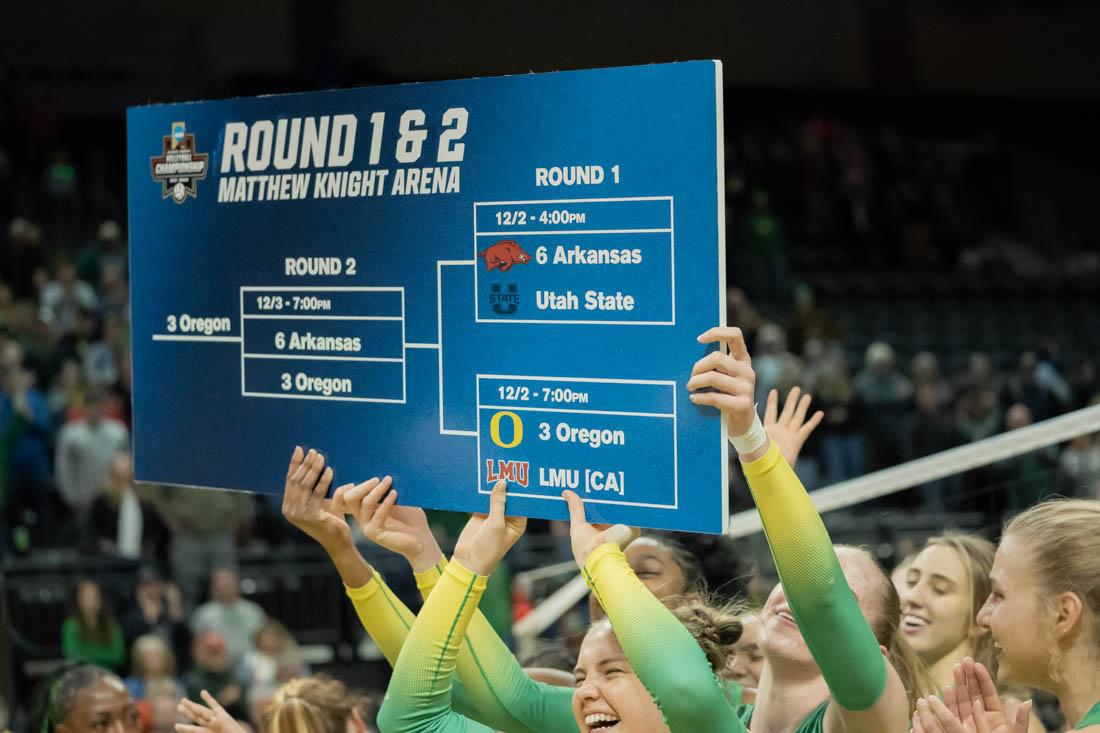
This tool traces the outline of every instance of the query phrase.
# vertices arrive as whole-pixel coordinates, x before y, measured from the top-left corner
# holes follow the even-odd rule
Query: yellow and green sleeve
[[[715,675],[704,653],[692,635],[680,622],[638,579],[618,545],[608,542],[589,554],[583,570],[587,582],[607,614],[617,638],[633,669],[659,706],[671,733],[704,730],[720,730],[726,733],[744,733],[745,729],[727,698],[722,684]]]
[[[452,685],[459,648],[486,584],[487,576],[478,576],[453,559],[446,568],[415,621],[398,656],[384,702],[378,714],[378,728],[384,733],[484,733],[490,729],[452,710]]]
[[[415,615],[391,590],[377,571],[373,570],[371,579],[364,585],[358,588],[345,587],[345,591],[352,602],[363,628],[378,646],[391,666],[395,665],[403,645],[415,620]],[[477,713],[477,709],[466,692],[456,679],[453,694],[453,705],[456,710],[475,719],[485,721]],[[527,733],[526,731],[504,728],[490,723],[495,730],[503,730],[509,733]]]
[[[455,702],[455,709],[496,729],[510,733],[569,733],[577,730],[572,708],[573,689],[536,682],[527,675],[513,654],[480,611],[475,611],[457,657],[457,674],[466,694],[466,701],[474,710],[467,712]],[[416,575],[417,585],[425,599],[429,598],[447,566],[441,561],[436,567]]]
[[[807,645],[823,675],[834,700],[845,709],[856,711],[868,709],[878,701],[885,690],[888,678],[886,663],[877,641],[846,580],[830,538],[804,487],[773,442],[765,456],[742,465],[756,504],[786,597]]]

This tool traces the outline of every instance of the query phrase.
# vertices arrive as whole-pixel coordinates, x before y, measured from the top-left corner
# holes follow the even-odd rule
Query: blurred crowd
[[[809,489],[827,485],[1016,429],[1100,402],[1100,376],[1095,355],[1085,354],[1073,363],[1063,363],[1055,349],[1022,352],[1010,370],[997,370],[988,354],[978,351],[969,352],[963,371],[947,373],[935,353],[920,351],[907,363],[900,363],[891,345],[881,341],[870,343],[861,361],[853,364],[841,341],[842,325],[835,322],[805,288],[798,288],[794,307],[784,323],[763,318],[741,290],[730,291],[730,322],[742,325],[750,340],[757,376],[758,404],[763,405],[769,391],[774,388],[785,394],[796,385],[814,395],[814,408],[824,410],[825,418],[803,451],[798,472]],[[923,511],[982,511],[993,517],[1030,506],[1049,494],[1100,498],[1100,434],[1079,437],[1062,448],[1028,453],[978,470],[921,486],[916,499],[899,496],[896,501],[918,502]],[[980,486],[990,490],[979,496],[972,490]]]
[[[235,567],[238,548],[271,504],[244,494],[134,485],[130,448],[130,325],[127,248],[120,176],[104,163],[102,151],[75,160],[67,151],[0,151],[0,558],[60,545],[131,561],[141,569],[133,592],[113,614],[107,592],[92,578],[74,587],[71,614],[59,631],[65,657],[120,671],[154,730],[171,725],[179,698],[209,689],[237,719],[253,721],[278,684],[307,671],[298,647],[285,628],[241,595]],[[858,361],[844,347],[845,328],[815,296],[789,258],[790,242],[840,242],[871,264],[920,269],[973,266],[997,223],[1000,191],[996,167],[982,149],[921,157],[894,132],[869,139],[857,129],[815,116],[788,124],[783,135],[752,129],[733,136],[727,161],[731,253],[749,269],[732,282],[753,282],[751,292],[770,304],[766,310],[737,287],[729,291],[729,323],[745,328],[754,357],[760,406],[770,390],[806,389],[826,416],[799,459],[798,472],[810,490],[1100,403],[1100,377],[1095,353],[1064,359],[1057,344],[1022,352],[1007,370],[981,350],[968,353],[965,370],[949,371],[935,352],[920,352],[904,364],[887,341],[873,342]],[[978,510],[993,517],[1030,506],[1049,493],[1100,498],[1100,438],[1094,435],[925,485],[892,500],[927,511]],[[748,506],[747,491],[732,491],[734,505]]]
[[[180,588],[148,567],[139,572],[134,597],[115,615],[100,584],[92,578],[81,579],[74,590],[70,614],[60,629],[63,655],[69,661],[93,664],[120,674],[138,704],[147,730],[170,731],[179,718],[176,707],[183,696],[198,700],[202,690],[209,691],[234,718],[258,725],[263,710],[280,684],[310,673],[294,640],[280,622],[268,617],[258,605],[240,596],[240,581],[234,568],[218,567],[212,574],[208,600],[187,613]]]

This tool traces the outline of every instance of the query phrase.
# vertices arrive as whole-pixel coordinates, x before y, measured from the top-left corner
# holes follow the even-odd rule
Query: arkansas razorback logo
[[[479,252],[477,256],[484,259],[488,272],[497,269],[506,272],[515,264],[525,264],[531,261],[531,256],[523,250],[516,241],[506,239],[497,242],[483,251]]]

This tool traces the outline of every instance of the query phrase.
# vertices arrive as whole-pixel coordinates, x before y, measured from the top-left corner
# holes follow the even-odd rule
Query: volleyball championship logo
[[[185,122],[172,122],[171,134],[163,137],[163,154],[151,157],[152,178],[163,184],[163,198],[171,197],[175,203],[182,204],[188,196],[197,197],[196,182],[206,177],[208,166],[208,154],[195,152],[194,133],[186,133]]]

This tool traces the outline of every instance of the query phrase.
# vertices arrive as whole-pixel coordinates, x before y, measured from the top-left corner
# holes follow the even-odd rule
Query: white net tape
[[[1100,431],[1100,404],[912,461],[830,486],[810,493],[818,512],[824,513],[897,492],[941,478],[977,468],[1066,441],[1082,435]],[[583,578],[578,576],[552,594],[514,625],[513,632],[521,646],[529,642],[557,620],[585,596],[587,589]],[[750,510],[731,515],[728,533],[731,537],[744,537],[762,531],[758,513]]]

